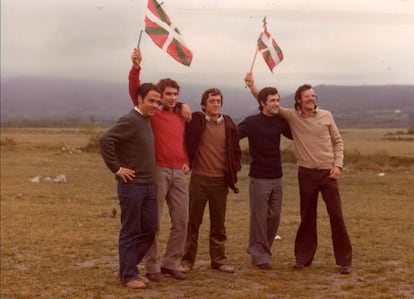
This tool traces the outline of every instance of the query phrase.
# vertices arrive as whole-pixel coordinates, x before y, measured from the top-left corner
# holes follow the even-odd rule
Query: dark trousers
[[[189,215],[187,239],[186,243],[185,252],[182,264],[192,267],[194,265],[197,253],[199,229],[203,219],[204,212],[207,202],[209,203],[210,226],[209,247],[212,268],[217,268],[221,265],[226,263],[225,246],[226,237],[225,226],[226,202],[227,202],[228,188],[223,178],[213,178],[196,175],[192,175],[189,187]]]
[[[298,176],[300,192],[300,204],[301,222],[297,232],[295,243],[295,251],[296,261],[308,266],[312,263],[317,245],[317,203],[319,191],[322,193],[322,197],[325,202],[330,221],[332,239],[335,258],[338,265],[346,266],[350,266],[352,262],[352,248],[343,217],[342,210],[337,181],[329,178],[329,170],[307,169],[309,168],[299,167],[298,172]]]
[[[120,203],[121,213],[121,229],[119,235],[119,252],[120,274],[120,281],[124,284],[138,277],[138,270],[137,266],[141,261],[150,247],[154,239],[158,224],[157,207],[157,202],[155,188],[154,184],[130,184],[118,183],[118,195]]]

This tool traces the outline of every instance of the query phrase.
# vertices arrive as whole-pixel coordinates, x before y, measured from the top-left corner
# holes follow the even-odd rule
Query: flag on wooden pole
[[[167,53],[178,62],[184,65],[189,66],[192,60],[192,52],[186,45],[178,29],[171,21],[169,17],[156,0],[148,0],[145,18],[145,31],[157,46]]]
[[[261,53],[266,63],[272,72],[275,66],[283,60],[283,54],[280,48],[274,39],[271,35],[267,30],[266,16],[263,20],[263,32],[260,33],[257,43],[257,48]]]

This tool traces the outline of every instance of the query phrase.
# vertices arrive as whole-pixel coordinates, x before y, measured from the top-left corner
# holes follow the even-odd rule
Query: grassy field
[[[98,154],[77,150],[87,145],[91,131],[73,130],[8,129],[1,131],[1,298],[254,298],[414,298],[414,246],[412,214],[414,210],[414,166],[369,170],[364,170],[347,167],[340,181],[343,208],[354,251],[353,275],[340,275],[334,261],[328,217],[322,199],[319,206],[318,230],[319,244],[313,265],[300,272],[291,269],[294,262],[293,243],[299,220],[298,191],[295,165],[286,163],[284,167],[284,200],[280,230],[281,240],[276,240],[273,246],[273,271],[261,271],[251,267],[246,250],[248,231],[248,166],[244,165],[239,177],[240,194],[229,195],[226,227],[228,236],[227,251],[229,258],[238,270],[235,274],[225,274],[209,269],[208,244],[208,217],[204,222],[200,233],[199,250],[195,270],[190,273],[186,281],[168,280],[160,284],[151,284],[148,289],[135,291],[122,287],[118,280],[117,238],[120,225],[119,216],[107,217],[114,208],[119,210],[115,189],[115,181]],[[362,155],[382,152],[390,155],[414,157],[414,142],[395,141],[386,143],[381,139],[384,133],[393,130],[343,130],[347,149],[358,150]],[[38,176],[56,177],[62,173],[67,177],[67,183],[31,183],[29,179]],[[168,232],[168,217],[165,210],[162,224],[161,239],[163,243]],[[290,146],[288,141],[283,147]]]

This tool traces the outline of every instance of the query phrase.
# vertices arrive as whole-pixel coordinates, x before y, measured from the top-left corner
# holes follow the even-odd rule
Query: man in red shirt
[[[176,279],[185,279],[186,275],[182,272],[181,261],[183,255],[187,231],[189,198],[188,197],[188,185],[186,175],[189,171],[189,163],[184,141],[185,121],[182,116],[177,101],[180,88],[176,81],[168,78],[159,81],[158,86],[161,92],[161,103],[151,120],[152,127],[154,135],[156,168],[155,173],[155,181],[157,193],[158,216],[161,220],[164,202],[168,205],[171,223],[170,234],[167,241],[165,251],[161,258],[158,240],[159,228],[155,239],[145,258],[146,277],[151,281],[159,282],[165,279],[164,273]],[[136,101],[136,93],[140,84],[140,63],[143,58],[139,49],[134,49],[131,57],[133,64],[129,74],[129,90],[132,101]]]

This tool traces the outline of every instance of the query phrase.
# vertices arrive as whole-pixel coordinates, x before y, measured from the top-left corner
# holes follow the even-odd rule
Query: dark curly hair
[[[261,103],[265,104],[269,95],[274,95],[278,94],[278,90],[276,88],[272,87],[265,87],[259,91],[257,98],[259,105],[258,109],[261,111],[263,110],[263,105],[262,107]]]
[[[300,107],[300,101],[302,94],[305,90],[308,90],[313,88],[312,85],[308,84],[304,84],[300,86],[299,86],[295,93],[295,97],[294,102],[295,100],[294,106],[297,111]]]

